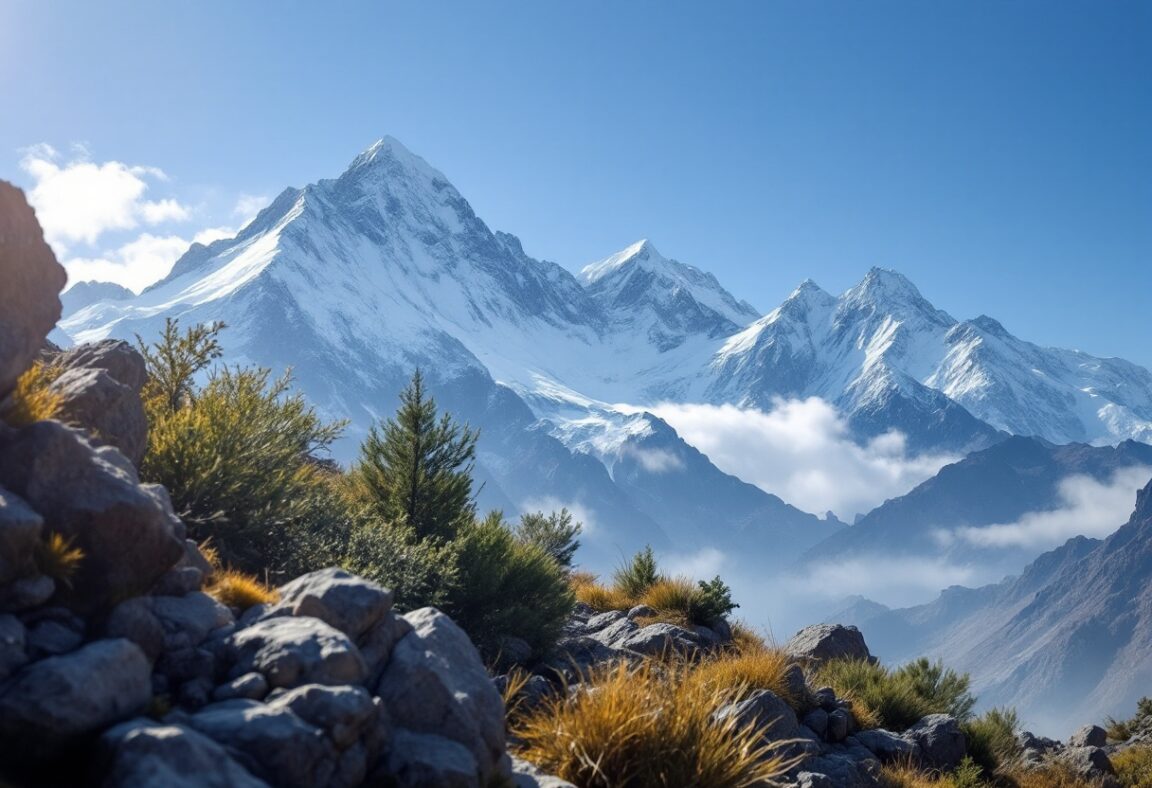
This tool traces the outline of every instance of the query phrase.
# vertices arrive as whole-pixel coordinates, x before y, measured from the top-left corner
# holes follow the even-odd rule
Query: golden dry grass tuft
[[[1152,788],[1152,746],[1133,746],[1122,750],[1111,755],[1110,759],[1122,784],[1126,788]]]
[[[735,691],[685,679],[688,666],[647,661],[633,668],[623,663],[594,668],[589,684],[572,693],[562,693],[523,716],[511,733],[522,744],[519,754],[544,770],[585,788],[695,786],[715,788],[743,788],[771,781],[794,765],[763,742],[755,728],[744,727],[732,716],[717,720],[715,711],[735,698]]]
[[[258,604],[268,604],[276,602],[279,596],[277,591],[254,576],[235,570],[219,570],[214,574],[211,584],[204,590],[223,605],[243,610]]]
[[[17,427],[53,418],[58,413],[63,399],[61,395],[52,389],[51,385],[62,371],[56,366],[40,362],[36,362],[18,378],[16,387],[7,402],[0,410],[0,419],[12,426]]]
[[[719,653],[700,662],[689,675],[689,681],[698,682],[717,689],[731,689],[742,695],[757,689],[767,689],[779,696],[795,709],[799,709],[804,699],[793,696],[784,675],[795,662],[781,649],[765,648],[741,652],[733,651]]]
[[[1076,773],[1075,769],[1070,765],[1057,759],[1052,759],[1039,768],[1025,770],[1021,769],[1011,770],[1003,775],[1003,779],[1014,788],[1099,788],[1099,783],[1087,780]]]
[[[880,781],[882,788],[946,788],[948,784],[941,781],[940,776],[936,773],[927,772],[909,760],[903,760],[884,765],[881,770]]]
[[[614,588],[607,587],[595,582],[573,586],[577,601],[588,605],[599,612],[603,612],[611,610],[629,610],[633,606],[633,600],[626,594]]]
[[[638,602],[656,610],[661,616],[674,622],[699,623],[706,601],[700,587],[687,577],[661,578],[648,587]]]
[[[53,579],[58,583],[70,588],[72,584],[72,579],[85,557],[83,550],[74,546],[74,539],[58,533],[52,533],[38,544],[33,558],[40,573]]]

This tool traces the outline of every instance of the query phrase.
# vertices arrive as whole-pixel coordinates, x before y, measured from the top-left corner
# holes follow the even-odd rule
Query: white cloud
[[[1061,480],[1058,490],[1059,509],[1029,512],[1013,523],[959,529],[954,535],[972,544],[984,547],[1021,547],[1048,549],[1059,545],[1074,536],[1105,537],[1127,522],[1133,510],[1136,491],[1147,484],[1152,475],[1152,468],[1145,466],[1134,466],[1117,470],[1110,479],[1102,482],[1086,475],[1074,475]]]
[[[709,580],[721,573],[722,568],[727,562],[726,555],[715,548],[708,547],[692,553],[660,555],[659,560],[662,571],[669,576],[686,576],[693,579]]]
[[[665,473],[672,470],[682,469],[684,465],[680,457],[668,450],[662,449],[647,449],[626,445],[622,453],[636,459],[648,472],[658,474]]]
[[[943,589],[953,585],[977,586],[1000,579],[995,572],[984,572],[974,566],[952,563],[941,557],[919,556],[860,555],[844,560],[815,563],[802,579],[796,579],[799,585],[827,599],[840,599],[854,595],[860,595],[889,606],[896,607],[921,603],[933,598]]]
[[[46,238],[62,255],[69,243],[82,242],[92,245],[107,231],[134,229],[142,223],[150,225],[185,220],[191,215],[186,207],[173,198],[150,201],[144,198],[151,180],[160,182],[168,177],[159,168],[128,165],[117,161],[98,163],[90,161],[82,148],[77,151],[78,157],[64,162],[55,148],[41,144],[26,150],[19,166],[34,180],[28,196],[44,229]]]
[[[862,446],[852,441],[846,422],[828,402],[814,396],[808,399],[778,400],[770,412],[730,405],[662,404],[651,410],[671,425],[688,442],[707,455],[717,467],[778,496],[804,510],[820,513],[830,510],[849,522],[856,513],[867,512],[890,497],[902,495],[957,458],[943,455],[908,456],[904,436],[896,432],[885,433]]]

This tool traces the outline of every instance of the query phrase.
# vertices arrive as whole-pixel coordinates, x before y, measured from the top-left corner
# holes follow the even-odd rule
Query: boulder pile
[[[190,540],[163,487],[141,483],[135,467],[147,447],[147,424],[140,396],[146,377],[143,357],[125,342],[107,341],[52,355],[57,418],[28,423],[0,421],[0,761],[0,778],[5,784],[135,786],[469,786],[550,784],[524,766],[515,771],[505,746],[504,706],[472,642],[448,617],[431,607],[401,615],[392,609],[392,592],[336,568],[314,572],[279,588],[277,603],[230,609],[203,591],[214,569]],[[58,319],[64,276],[20,190],[0,181],[0,413],[13,404],[19,378],[46,349],[46,336]]]

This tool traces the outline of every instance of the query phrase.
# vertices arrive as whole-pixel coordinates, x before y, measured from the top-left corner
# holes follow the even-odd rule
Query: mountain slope
[[[903,496],[885,502],[849,528],[840,531],[810,550],[804,558],[814,563],[873,554],[912,559],[945,559],[952,563],[979,566],[984,576],[993,577],[1017,573],[1046,546],[1033,539],[995,539],[990,527],[1003,527],[1042,513],[1077,504],[1062,494],[1070,483],[1087,485],[1091,479],[1103,488],[1131,483],[1132,491],[1152,476],[1152,446],[1128,440],[1115,447],[1094,447],[1082,444],[1055,445],[1036,438],[1012,437],[943,468],[933,477]],[[1102,506],[1104,502],[1093,497],[1077,514],[1084,516],[1098,516],[1089,509]],[[1125,488],[1118,490],[1128,502],[1130,492]],[[1123,520],[1123,510],[1119,511],[1115,522]]]
[[[981,589],[952,589],[931,605],[889,612],[865,623],[870,641],[878,637],[885,655],[900,658],[922,653],[946,658],[954,668],[972,672],[973,684],[984,705],[1016,705],[1024,724],[1062,735],[1084,720],[1102,720],[1106,715],[1129,716],[1152,682],[1152,486],[1151,482],[1138,493],[1136,508],[1127,524],[1102,541],[1078,537],[1037,559],[1019,577]],[[900,627],[903,647],[884,640]]]

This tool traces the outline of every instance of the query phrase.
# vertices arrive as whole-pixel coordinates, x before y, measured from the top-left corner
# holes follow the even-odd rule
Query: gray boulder
[[[4,399],[13,389],[19,376],[29,368],[37,357],[47,336],[61,317],[60,293],[67,281],[66,273],[45,241],[42,230],[22,191],[6,181],[0,181],[0,281],[3,285],[0,289],[0,400]]]
[[[835,659],[861,660],[874,661],[859,629],[853,626],[845,626],[837,624],[818,624],[803,628],[787,642],[783,650],[793,659],[814,663]]]
[[[597,614],[589,618],[584,627],[585,632],[590,633],[598,632],[624,618],[634,618],[634,616],[627,615],[622,611],[616,610],[612,610]]]
[[[165,627],[153,611],[152,599],[148,597],[134,597],[119,604],[113,608],[104,625],[104,636],[110,638],[125,638],[137,644],[150,660],[154,661],[162,652],[165,646]]]
[[[339,630],[355,641],[371,629],[392,610],[393,593],[368,580],[358,577],[338,568],[328,568],[304,575],[279,588],[280,600],[267,610],[266,617],[287,616],[312,616]]]
[[[58,621],[52,620],[43,620],[30,627],[27,631],[26,641],[28,653],[32,660],[37,660],[49,656],[55,656],[64,654],[74,651],[82,644],[84,639],[83,632]]]
[[[863,746],[875,755],[882,763],[916,761],[920,760],[921,754],[918,745],[884,729],[872,729],[860,731],[854,734],[854,738]]]
[[[271,687],[289,688],[312,683],[333,685],[362,683],[367,674],[367,668],[359,651],[346,635],[318,619],[309,617],[286,617],[265,620],[231,634],[225,640],[223,650],[225,660],[232,665],[232,676],[238,676],[254,671],[263,674]]]
[[[877,788],[881,785],[880,776],[881,764],[874,758],[857,758],[855,754],[844,751],[831,751],[819,756],[806,760],[802,768],[810,775],[807,784],[814,786],[835,786],[835,788]]]
[[[923,763],[933,768],[949,771],[957,767],[967,753],[967,745],[966,738],[956,718],[943,714],[933,714],[925,717],[903,734],[903,738],[920,748]]]
[[[193,592],[180,597],[166,596],[151,597],[149,601],[152,612],[163,628],[165,635],[165,647],[171,649],[194,647],[203,643],[213,631],[233,623],[234,617],[229,609],[212,597],[202,592]]]
[[[107,339],[96,342],[78,345],[62,353],[57,359],[57,363],[66,369],[91,369],[106,371],[113,379],[138,393],[141,392],[147,380],[147,371],[146,362],[142,354],[128,342],[121,340]]]
[[[614,648],[621,648],[622,641],[640,629],[639,625],[626,617],[619,617],[613,622],[594,632],[591,637],[607,646]]]
[[[1086,725],[1079,729],[1070,736],[1067,743],[1068,747],[1102,747],[1106,745],[1107,741],[1107,733],[1104,728],[1096,725]]]
[[[94,609],[110,602],[139,594],[151,587],[183,554],[183,535],[177,536],[177,529],[184,530],[165,498],[148,486],[141,486],[133,468],[114,450],[96,451],[78,432],[54,421],[44,421],[0,435],[0,484],[18,494],[44,518],[46,529],[72,539],[85,556],[73,581],[72,602],[79,608]]]
[[[148,434],[148,421],[139,392],[118,381],[103,369],[85,368],[72,368],[64,371],[52,384],[51,389],[61,397],[58,420],[81,427],[87,432],[92,443],[117,447],[134,466],[141,461],[147,448]]]
[[[693,633],[675,625],[664,623],[657,623],[642,628],[616,641],[615,647],[647,656],[658,656],[664,654],[686,654],[696,651],[700,648],[699,641]]]
[[[375,704],[373,698],[364,688],[348,686],[333,687],[316,684],[310,684],[284,692],[268,700],[268,706],[272,708],[287,708],[306,722],[325,731],[336,746],[343,751],[362,739],[373,739],[374,750],[382,749],[383,741],[379,740],[381,707]]]
[[[11,614],[0,614],[0,682],[28,662],[29,658],[26,649],[26,630],[21,621]]]
[[[1060,754],[1060,759],[1069,764],[1080,777],[1090,780],[1094,780],[1115,774],[1115,770],[1105,750],[1101,747],[1089,746],[1070,746]]]
[[[10,679],[0,695],[0,736],[13,751],[32,758],[46,756],[77,739],[144,712],[151,698],[150,666],[143,652],[134,644],[125,639],[95,641],[67,655],[47,658],[26,667]]]
[[[0,610],[15,612],[26,611],[40,606],[48,602],[56,592],[56,583],[52,578],[40,574],[22,578],[0,589]]]
[[[492,783],[481,781],[480,768],[474,755],[470,749],[457,741],[430,733],[417,733],[405,730],[398,730],[387,758],[385,784],[394,785],[398,788],[484,788]]]
[[[368,676],[365,682],[367,686],[376,686],[391,657],[392,650],[398,641],[413,630],[407,619],[390,612],[359,639],[359,647],[368,670]]]
[[[754,691],[747,699],[723,707],[716,712],[716,717],[721,720],[734,716],[741,726],[756,726],[762,731],[764,740],[790,739],[796,737],[800,726],[795,713],[786,702],[770,690],[760,689]]]
[[[276,707],[243,700],[234,700],[208,706],[195,714],[184,718],[182,722],[222,745],[238,763],[254,775],[270,784],[287,788],[310,788],[321,785],[332,786],[338,771],[339,755],[335,746],[320,729],[307,723],[285,706]]]
[[[495,778],[505,767],[502,763],[505,747],[504,703],[488,676],[478,652],[468,637],[450,618],[434,608],[424,608],[404,615],[414,629],[395,645],[391,660],[376,689],[395,723],[415,733],[435,734],[463,745],[471,755],[484,782]]]
[[[258,779],[234,761],[222,746],[202,734],[183,726],[158,724],[150,720],[134,720],[110,729],[101,738],[101,750],[108,766],[103,788],[138,788],[142,786],[163,786],[167,788],[268,788],[268,784]]]
[[[803,719],[803,724],[814,732],[819,738],[824,738],[827,734],[829,723],[829,716],[828,712],[821,708],[816,708],[805,715]]]
[[[241,698],[255,700],[262,700],[268,693],[270,688],[267,681],[263,675],[257,672],[250,672],[216,688],[213,693],[213,700],[218,701],[223,701]]]
[[[826,734],[828,741],[837,743],[845,740],[849,735],[851,724],[851,720],[850,716],[846,710],[842,708],[837,708],[828,714],[828,724]]]
[[[35,550],[40,541],[43,524],[43,519],[16,495],[0,487],[0,585],[8,584],[20,578],[34,574],[36,570],[34,560]]]

